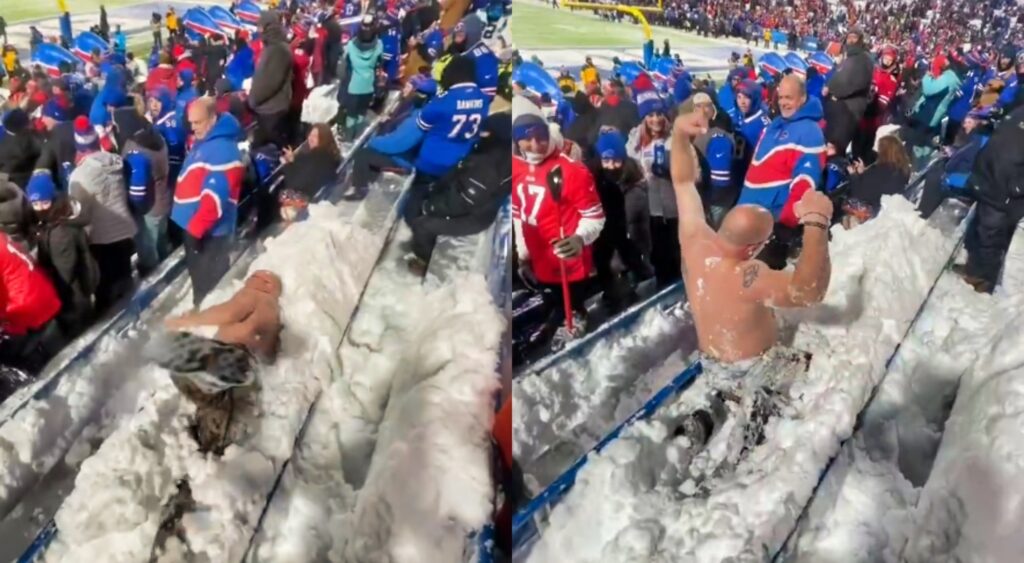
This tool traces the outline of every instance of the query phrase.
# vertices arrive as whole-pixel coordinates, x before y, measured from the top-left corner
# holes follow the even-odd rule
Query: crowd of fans
[[[1006,44],[1021,44],[1024,37],[1024,11],[1016,0],[986,0],[981,2],[926,0],[749,0],[662,0],[637,0],[628,2],[604,2],[649,8],[645,14],[650,22],[698,32],[706,36],[742,38],[768,48],[778,48],[773,31],[783,32],[788,37],[785,45],[794,49],[802,45],[805,38],[813,38],[821,48],[833,43],[841,44],[846,30],[859,27],[873,44],[886,42],[931,54],[938,50],[966,45],[984,50],[1000,49]],[[602,13],[603,17],[622,18],[617,14]]]
[[[771,211],[776,222],[772,237],[755,250],[760,259],[773,269],[784,269],[799,252],[804,221],[793,208],[810,189],[827,193],[834,203],[835,215],[818,217],[816,223],[852,228],[877,214],[884,195],[907,195],[911,176],[920,171],[919,211],[927,219],[948,199],[978,206],[967,235],[968,263],[957,270],[979,291],[993,290],[1014,229],[1024,216],[1024,193],[1020,190],[1024,153],[1013,148],[1024,130],[1024,91],[1017,86],[1024,75],[1024,51],[1008,43],[992,57],[982,50],[945,49],[928,58],[885,44],[871,44],[867,34],[854,26],[844,37],[839,62],[821,51],[805,59],[795,54],[768,53],[759,60],[735,58],[723,85],[692,77],[668,46],[644,64],[616,59],[612,73],[603,77],[588,57],[577,78],[564,71],[556,80],[561,93],[539,84],[515,83],[513,136],[516,140],[513,200],[520,278],[544,295],[551,313],[546,325],[557,346],[579,335],[586,323],[585,299],[598,293],[613,312],[636,300],[639,283],[653,276],[661,288],[681,279],[678,219],[669,163],[674,117],[679,114],[702,112],[709,126],[691,139],[700,165],[698,187],[708,223],[716,229],[731,207],[753,203]]]
[[[471,234],[488,228],[508,194],[510,114],[491,106],[499,87],[501,45],[483,41],[484,30],[507,15],[507,3],[474,2],[446,12],[436,3],[381,2],[380,6],[322,0],[318,2],[288,2],[262,12],[255,33],[195,34],[173,10],[152,16],[154,45],[148,61],[138,60],[108,28],[104,9],[96,34],[113,39],[108,50],[95,50],[80,64],[46,68],[12,54],[0,138],[0,363],[35,373],[69,341],[126,301],[140,280],[155,271],[176,246],[183,246],[196,307],[230,268],[229,253],[251,206],[262,222],[298,219],[318,191],[334,182],[343,156],[339,144],[357,136],[366,126],[370,111],[382,112],[389,92],[402,89],[402,101],[371,146],[357,151],[350,200],[366,196],[376,170],[416,171],[414,188],[404,212],[416,238],[410,268],[423,270],[438,236]],[[300,124],[302,104],[319,85],[318,96],[336,95],[341,110],[332,124]],[[273,195],[266,187],[279,164],[281,181]]]

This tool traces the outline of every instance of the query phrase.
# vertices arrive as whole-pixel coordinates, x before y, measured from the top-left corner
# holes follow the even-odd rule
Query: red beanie
[[[930,71],[930,73],[934,78],[938,78],[942,73],[948,64],[947,59],[945,55],[938,55],[933,60]]]

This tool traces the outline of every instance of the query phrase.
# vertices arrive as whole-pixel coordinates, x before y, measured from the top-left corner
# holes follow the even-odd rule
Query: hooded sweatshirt
[[[382,42],[375,37],[370,41],[365,41],[357,37],[350,41],[344,48],[344,54],[348,61],[348,93],[354,95],[372,94],[374,90],[375,78],[375,71],[383,52]]]
[[[932,128],[937,128],[946,114],[950,105],[960,86],[960,80],[952,70],[948,68],[939,73],[931,72],[925,76],[922,83],[922,94],[914,108],[914,113],[920,121]]]
[[[137,230],[135,222],[130,212],[128,203],[123,161],[121,157],[115,154],[98,151],[85,156],[78,164],[70,176],[70,194],[82,204],[91,220],[87,233],[91,245],[105,245],[133,238]]]
[[[792,227],[799,223],[792,207],[806,191],[815,189],[820,181],[826,157],[824,136],[819,125],[823,112],[820,102],[815,98],[810,98],[789,118],[777,117],[765,130],[756,148],[737,204],[759,204],[770,211],[779,223]]]
[[[834,70],[827,83],[829,97],[833,98],[843,103],[852,114],[855,121],[859,121],[867,109],[874,72],[874,64],[866,49],[861,43],[847,45],[846,57]]]
[[[270,11],[261,13],[259,27],[263,30],[262,39],[263,45],[253,77],[248,104],[258,114],[274,114],[288,111],[292,97],[292,53],[286,41],[284,31],[275,12]]]

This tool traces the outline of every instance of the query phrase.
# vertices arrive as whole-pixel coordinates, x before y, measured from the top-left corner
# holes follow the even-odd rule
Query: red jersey
[[[874,131],[883,124],[888,112],[888,107],[896,95],[899,85],[897,78],[894,74],[877,65],[874,70],[872,85],[873,96],[868,108],[860,124],[861,128],[866,131]]]
[[[4,332],[13,335],[23,335],[42,326],[54,318],[61,310],[61,302],[51,282],[45,273],[31,257],[5,234],[0,232],[0,307],[3,311],[0,323]]]
[[[590,172],[584,165],[556,151],[541,163],[534,166],[518,156],[514,156],[512,168],[512,217],[518,224],[537,280],[546,284],[558,284],[561,280],[559,261],[564,262],[568,281],[581,281],[588,277],[592,268],[592,252],[590,244],[585,244],[580,256],[562,261],[554,253],[551,243],[574,234],[584,221],[603,221],[604,213]],[[562,167],[563,183],[560,203],[556,203],[550,195],[547,176],[557,166]]]

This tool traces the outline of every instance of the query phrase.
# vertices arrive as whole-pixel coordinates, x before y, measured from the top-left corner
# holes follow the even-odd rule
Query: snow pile
[[[808,527],[799,535],[792,560],[813,561],[842,559],[861,562],[896,561],[913,530],[912,513],[922,486],[929,477],[948,414],[963,375],[978,359],[1001,326],[1002,309],[996,306],[999,300],[975,292],[953,273],[943,275],[931,300],[903,345],[872,405],[865,411],[863,425],[831,470],[808,513]]]
[[[303,102],[300,119],[304,123],[316,124],[321,123],[330,123],[338,113],[340,105],[337,99],[338,85],[330,84],[332,85],[324,85],[314,88]]]
[[[198,509],[182,518],[191,549],[215,562],[240,559],[278,469],[291,452],[291,447],[307,408],[319,390],[340,370],[336,353],[344,330],[383,242],[383,237],[343,222],[339,208],[320,203],[310,208],[310,218],[266,242],[266,251],[253,262],[249,270],[268,269],[282,277],[284,290],[281,300],[283,328],[280,358],[273,366],[263,367],[253,415],[259,420],[247,426],[247,434],[220,458],[196,452],[185,422],[194,408],[175,391],[165,374],[152,397],[128,425],[116,431],[82,467],[74,488],[55,518],[60,532],[46,560],[146,561],[164,503],[173,494],[176,482],[187,477]],[[222,285],[204,301],[207,306],[227,299],[243,284],[241,279]]]
[[[765,426],[766,442],[750,451],[731,478],[722,479],[706,498],[688,496],[678,442],[667,438],[676,421],[699,401],[708,379],[699,379],[688,393],[649,420],[634,425],[599,456],[595,456],[580,473],[575,486],[550,515],[548,525],[531,555],[530,561],[676,561],[685,556],[687,560],[717,562],[733,557],[762,559],[782,542],[817,481],[821,470],[853,427],[854,420],[884,372],[885,365],[952,251],[954,243],[919,218],[911,204],[899,197],[886,197],[879,218],[851,231],[834,230],[831,246],[833,268],[830,289],[824,304],[805,310],[784,312],[784,323],[794,330],[791,346],[814,353],[808,373],[791,385],[789,410]]]
[[[1009,561],[1019,560],[1024,543],[1019,524],[1024,520],[1024,450],[1020,431],[1024,424],[1024,329],[1024,297],[1019,288],[1003,299],[996,299],[993,305],[994,318],[988,329],[988,344],[977,348],[977,362],[963,375],[957,399],[945,428],[945,432],[930,478],[920,494],[920,500],[913,516],[915,529],[903,554],[904,559],[913,563],[938,560]]]
[[[297,455],[285,475],[281,490],[274,498],[253,552],[261,563],[315,560],[423,562],[458,561],[467,535],[487,522],[492,509],[488,435],[493,417],[493,396],[499,385],[495,370],[504,322],[480,276],[455,277],[447,286],[432,290],[382,265],[374,276],[342,352],[343,373],[324,394]]]
[[[514,454],[532,488],[536,491],[548,485],[616,425],[638,407],[654,391],[686,367],[679,349],[688,333],[693,349],[697,348],[692,323],[681,306],[666,310],[655,308],[647,312],[637,321],[635,330],[624,331],[594,347],[587,354],[574,357],[542,372],[530,372],[513,381],[513,418]],[[674,360],[665,362],[672,355]]]

